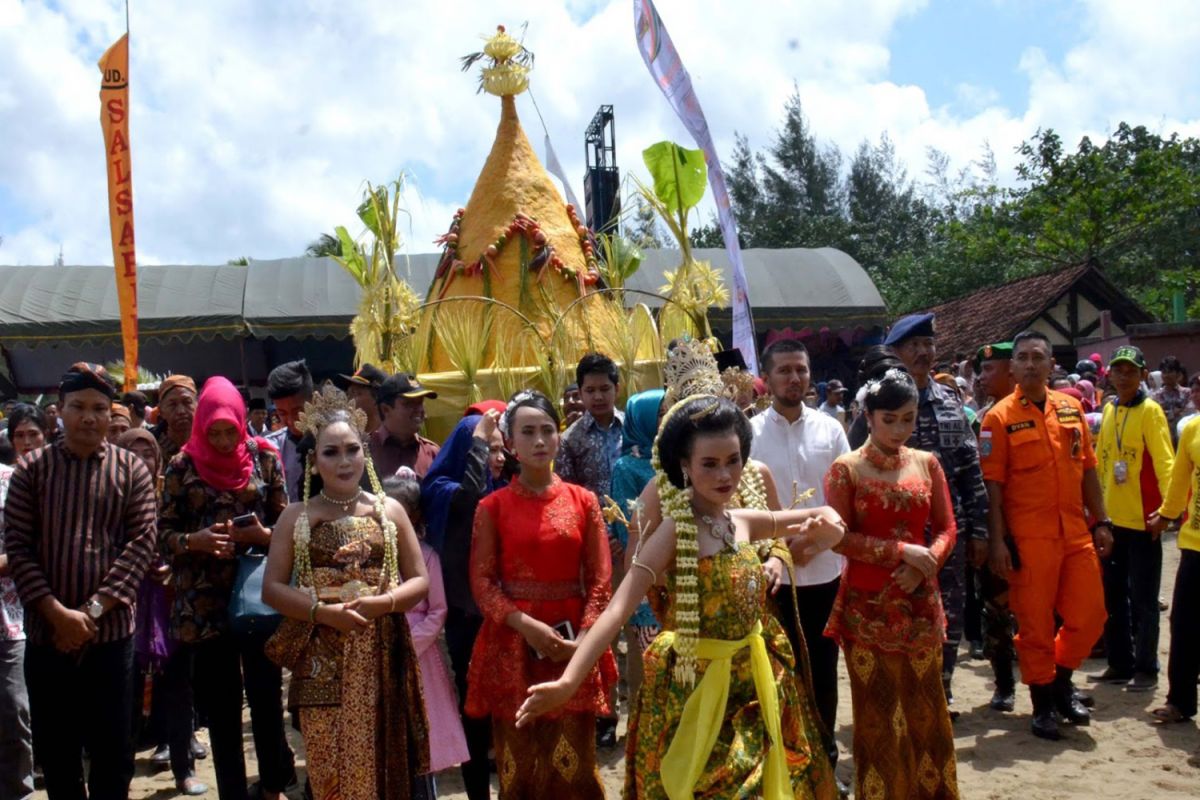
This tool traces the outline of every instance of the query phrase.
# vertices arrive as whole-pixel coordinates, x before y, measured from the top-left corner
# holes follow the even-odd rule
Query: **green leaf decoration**
[[[707,169],[702,151],[683,148],[671,141],[661,141],[643,151],[643,160],[653,179],[654,192],[663,205],[674,215],[682,214],[697,205],[703,197],[707,184]]]

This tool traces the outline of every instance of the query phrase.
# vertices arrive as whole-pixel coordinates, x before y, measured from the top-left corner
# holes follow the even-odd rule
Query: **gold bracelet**
[[[389,614],[395,613],[395,607],[396,599],[394,593],[389,592],[390,601],[390,605]]]
[[[773,510],[769,510],[770,517],[772,521],[772,531],[771,538],[778,538],[778,523],[777,518]]]
[[[657,583],[658,577],[654,570],[647,565],[639,561],[636,557],[631,560],[631,566],[635,568],[639,568],[649,573],[652,579],[652,583]]]
[[[316,614],[318,609],[321,604],[320,600],[315,600],[310,608],[309,617],[309,623],[316,625]]]

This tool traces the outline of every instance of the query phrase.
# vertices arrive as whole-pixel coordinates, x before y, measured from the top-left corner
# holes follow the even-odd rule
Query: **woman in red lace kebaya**
[[[848,559],[826,633],[844,648],[852,691],[856,797],[903,800],[958,797],[953,733],[941,679],[941,648],[945,638],[945,618],[935,577],[954,546],[956,528],[945,477],[935,455],[905,447],[915,425],[918,393],[910,375],[891,369],[882,379],[869,384],[865,402],[870,437],[862,447],[837,459],[826,478],[826,500],[850,526],[838,550]]]
[[[550,469],[558,447],[558,418],[552,403],[540,392],[522,391],[508,405],[501,427],[520,464],[520,476],[479,503],[475,519],[470,565],[472,593],[485,619],[473,649],[468,675],[467,714],[476,717],[491,716],[501,798],[604,798],[595,760],[595,716],[609,712],[608,690],[617,680],[616,663],[609,650],[560,712],[541,719],[518,732],[515,726],[516,714],[530,686],[558,679],[575,650],[575,639],[597,619],[610,598],[611,563],[606,528],[596,496],[586,489],[562,482]]]

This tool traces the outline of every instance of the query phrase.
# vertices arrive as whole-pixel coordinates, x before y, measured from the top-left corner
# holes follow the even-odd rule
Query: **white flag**
[[[690,78],[654,5],[653,0],[634,0],[635,32],[643,59],[659,87],[704,154],[708,170],[708,176],[717,208],[720,227],[733,271],[733,346],[740,350],[751,372],[758,375],[755,332],[735,220],[719,159],[704,116]]]
[[[549,135],[545,134],[545,141],[547,169],[562,182],[567,200],[575,208],[577,213],[582,216],[585,212],[584,208],[580,206],[572,190],[569,182],[553,148]]]

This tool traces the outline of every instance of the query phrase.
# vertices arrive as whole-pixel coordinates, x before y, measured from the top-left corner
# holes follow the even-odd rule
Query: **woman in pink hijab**
[[[169,715],[170,761],[180,792],[190,795],[203,793],[204,786],[195,781],[189,745],[193,703],[207,711],[219,800],[246,797],[246,772],[243,754],[241,720],[243,689],[248,700],[261,781],[258,795],[273,800],[295,779],[293,754],[284,737],[281,670],[264,655],[263,646],[270,631],[248,629],[235,631],[229,612],[241,558],[264,558],[274,524],[288,502],[281,459],[270,443],[247,434],[245,402],[237,389],[224,377],[212,377],[204,386],[198,400],[190,438],[166,468],[159,527],[161,547],[172,562],[175,596],[171,612],[170,634],[180,644],[164,671],[175,703]]]

